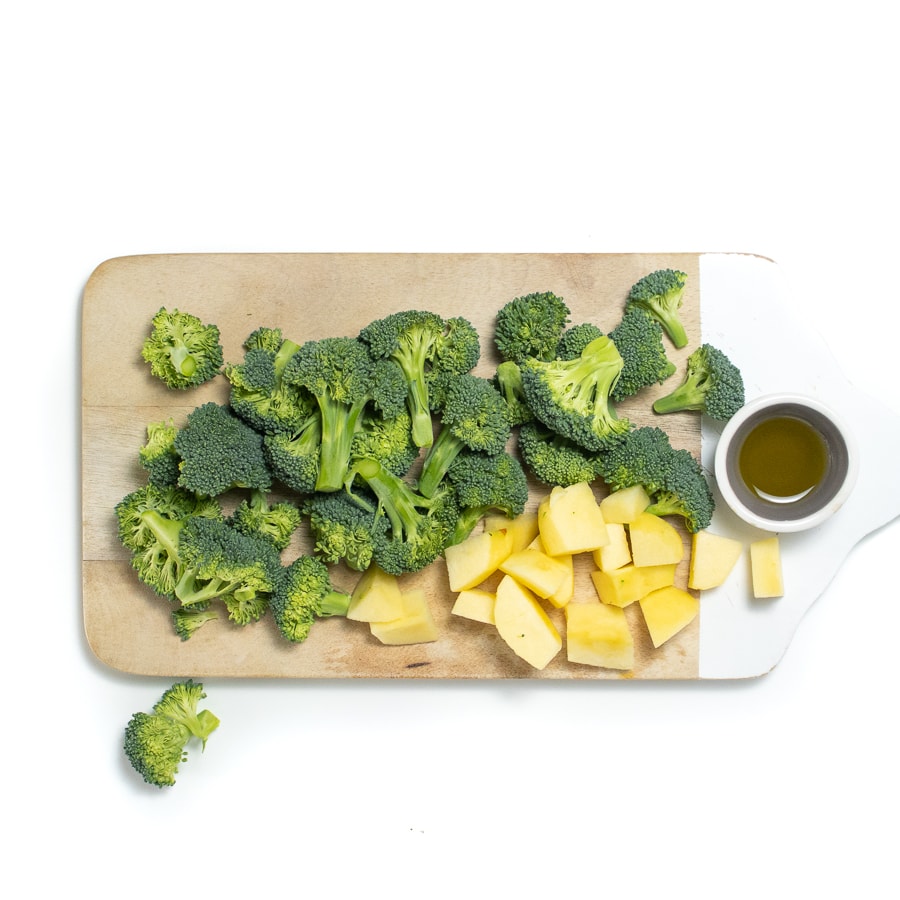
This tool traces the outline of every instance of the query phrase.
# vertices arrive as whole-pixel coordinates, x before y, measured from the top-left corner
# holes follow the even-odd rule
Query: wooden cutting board
[[[700,255],[678,254],[200,254],[135,256],[108,260],[95,270],[84,289],[82,330],[83,502],[83,604],[85,632],[91,649],[102,662],[125,672],[172,677],[411,678],[689,679],[699,677],[699,619],[659,649],[653,650],[637,604],[626,610],[636,646],[635,670],[625,674],[566,662],[565,649],[541,672],[515,657],[491,627],[450,615],[452,601],[442,560],[403,583],[425,588],[441,636],[434,644],[387,648],[372,638],[366,626],[341,619],[318,621],[306,643],[292,645],[279,636],[270,617],[240,629],[223,620],[208,624],[184,643],[172,631],[169,604],[138,582],[116,535],[115,503],[147,480],[136,458],[150,422],[173,418],[179,424],[194,407],[209,400],[226,402],[229,390],[224,378],[189,392],[172,392],[151,376],[139,353],[153,315],[162,307],[182,309],[219,326],[226,361],[241,361],[243,340],[258,326],[279,327],[296,342],[332,335],[355,335],[366,322],[393,311],[416,307],[469,318],[482,334],[482,358],[476,372],[490,375],[497,362],[491,334],[496,311],[513,297],[536,291],[553,291],[567,300],[572,322],[591,321],[607,331],[618,322],[629,286],[656,268],[677,267],[689,275],[682,314],[691,340],[687,349],[669,352],[678,368],[700,339]],[[673,443],[701,456],[700,417],[681,413],[667,418],[665,425]],[[620,408],[638,424],[654,422],[650,405],[659,388],[655,386]],[[590,557],[584,556],[577,564],[578,600],[596,601],[590,578]],[[333,576],[337,586],[350,590],[357,575],[337,566]],[[310,548],[302,532],[285,554],[286,561]],[[545,489],[534,483],[530,505],[535,508]],[[678,571],[679,584],[686,583],[687,561]],[[564,634],[562,613],[550,612]]]

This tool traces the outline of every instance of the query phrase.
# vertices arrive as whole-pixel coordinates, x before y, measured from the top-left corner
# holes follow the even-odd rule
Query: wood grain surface
[[[270,617],[240,629],[224,620],[210,623],[184,643],[172,631],[169,605],[138,582],[117,536],[113,506],[147,479],[136,458],[149,422],[171,418],[179,425],[193,408],[208,400],[227,401],[225,378],[188,392],[172,392],[151,376],[139,353],[152,317],[162,306],[181,309],[219,326],[226,361],[241,361],[243,340],[258,326],[279,327],[296,342],[337,334],[355,335],[367,321],[392,311],[415,307],[469,318],[482,334],[482,357],[476,372],[489,375],[497,362],[491,335],[496,311],[513,297],[536,291],[554,291],[570,305],[572,322],[591,321],[607,331],[618,322],[629,286],[655,268],[676,267],[689,274],[682,313],[691,341],[682,352],[666,347],[679,369],[700,338],[699,254],[317,254],[191,254],[121,257],[100,264],[84,288],[82,314],[83,613],[86,638],[97,659],[119,671],[168,677],[405,678],[686,679],[698,677],[698,620],[658,650],[652,648],[637,603],[626,610],[635,640],[636,662],[633,672],[622,673],[566,662],[565,647],[547,668],[539,672],[515,657],[491,627],[450,615],[453,599],[442,560],[403,581],[405,585],[424,587],[441,634],[436,643],[386,648],[371,637],[366,625],[337,618],[317,622],[307,642],[294,646],[279,636]],[[661,388],[654,386],[619,408],[638,424],[664,424],[673,444],[700,453],[700,417],[685,413],[655,419],[649,405]],[[577,601],[596,601],[587,556],[577,559]],[[357,575],[335,566],[334,582],[350,590]],[[285,554],[285,561],[310,548],[302,531]],[[545,489],[534,483],[530,505],[535,508]],[[678,583],[685,585],[687,561],[678,570]],[[564,636],[562,613],[551,611]]]

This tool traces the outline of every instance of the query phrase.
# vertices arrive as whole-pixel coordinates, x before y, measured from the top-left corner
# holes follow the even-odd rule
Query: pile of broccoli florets
[[[659,513],[682,516],[691,532],[708,525],[714,504],[702,468],[687,451],[674,449],[662,429],[638,427],[618,406],[676,374],[666,346],[686,347],[687,336],[679,314],[687,277],[665,268],[642,277],[623,297],[618,321],[605,333],[596,322],[573,322],[566,301],[550,291],[515,296],[498,309],[491,336],[497,361],[488,377],[474,371],[481,360],[481,337],[469,320],[420,309],[392,313],[365,324],[357,333],[302,340],[273,327],[258,327],[244,339],[242,359],[224,362],[217,328],[181,311],[161,309],[154,317],[142,352],[152,374],[179,392],[221,376],[227,384],[227,401],[201,403],[181,421],[151,422],[137,456],[147,480],[116,505],[119,537],[141,582],[170,602],[174,632],[184,641],[215,618],[243,627],[270,613],[283,637],[295,643],[305,640],[317,619],[346,614],[350,596],[332,583],[333,565],[364,573],[373,564],[397,576],[419,571],[469,535],[488,513],[517,517],[528,504],[530,477],[547,486],[602,481],[611,489],[641,483]],[[726,420],[744,403],[740,370],[720,351],[705,343],[690,354],[680,386],[648,407],[658,414],[691,411]],[[310,550],[294,553],[294,535],[305,529]]]

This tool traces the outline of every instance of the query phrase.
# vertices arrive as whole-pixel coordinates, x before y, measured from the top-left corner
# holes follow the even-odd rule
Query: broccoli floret
[[[180,524],[192,517],[204,517],[222,520],[224,515],[217,499],[200,497],[176,487],[159,488],[151,483],[128,494],[116,504],[115,510],[118,526],[118,536],[124,547],[131,551],[131,563],[141,581],[162,596],[171,597],[180,576],[176,543]],[[169,527],[159,528],[156,523],[160,520],[176,523]]]
[[[220,342],[220,332],[216,325],[204,323],[194,315],[162,307],[151,320],[151,330],[142,347],[142,357],[150,366],[151,374],[165,383],[169,388],[182,390],[197,386],[213,379],[221,370],[223,363],[223,352]]]
[[[285,366],[301,345],[283,337],[280,329],[263,327],[254,331],[244,342],[245,353],[242,363],[226,365],[224,372],[230,384],[230,404],[233,411],[256,430],[265,433],[294,431],[302,426],[314,409],[313,399],[307,392],[284,380]]]
[[[404,408],[406,397],[406,384],[397,366],[383,360],[377,365],[366,344],[356,338],[334,337],[306,342],[292,357],[285,370],[285,380],[307,390],[319,406],[320,430],[318,472],[315,489],[319,491],[335,491],[343,488],[347,475],[353,438],[364,410],[370,406],[385,415],[396,415]]]
[[[284,575],[271,601],[273,616],[280,634],[291,642],[300,643],[307,639],[313,624],[317,618],[346,615],[350,598],[348,593],[334,590],[326,564],[316,557],[304,555],[294,560],[285,570]]]
[[[172,610],[171,616],[175,632],[183,642],[189,639],[205,624],[220,617],[218,611],[210,607],[202,608],[195,607],[185,608],[178,607]]]
[[[603,336],[604,332],[597,325],[587,322],[582,322],[568,328],[562,335],[557,345],[555,358],[566,360],[570,360],[580,356],[585,347],[592,341]]]
[[[150,423],[147,427],[147,436],[145,444],[139,449],[139,463],[147,473],[149,482],[159,487],[175,486],[178,482],[180,458],[175,449],[174,443],[177,430],[173,420]]]
[[[277,432],[266,434],[263,438],[263,447],[266,460],[274,478],[290,489],[302,494],[307,494],[315,491],[318,479],[321,432],[321,420],[317,409],[298,430],[291,432]]]
[[[465,539],[484,516],[491,512],[501,513],[512,519],[522,514],[528,499],[528,484],[526,475],[518,459],[504,450],[493,455],[464,449],[448,468],[447,479],[454,486],[459,512],[457,522],[448,543],[455,544]]]
[[[132,549],[132,564],[141,580],[161,595],[184,608],[207,608],[212,600],[220,599],[224,604],[230,620],[241,626],[257,620],[265,613],[269,598],[277,583],[281,566],[279,553],[269,540],[240,533],[224,517],[174,516],[151,506],[139,512],[143,537],[141,544]],[[122,514],[129,519],[134,517],[137,507],[127,497]]]
[[[663,341],[663,330],[659,322],[639,306],[630,306],[625,310],[619,324],[608,333],[623,359],[622,372],[611,393],[612,402],[619,402],[638,393],[641,389],[657,383],[661,383],[675,372],[676,367],[667,357]]]
[[[351,494],[363,507],[374,513],[373,532],[373,561],[390,574],[399,575],[420,570],[438,558],[445,548],[458,519],[459,509],[455,492],[447,482],[433,497],[426,497],[399,476],[391,472],[376,459],[361,459],[354,463],[352,470],[355,479],[374,496],[374,503],[369,502],[362,493],[355,492]]]
[[[680,385],[667,395],[656,400],[653,405],[655,413],[666,414],[686,410],[701,411],[715,420],[726,421],[744,405],[745,391],[741,372],[725,353],[709,343],[704,343],[691,353],[687,360],[685,375]]]
[[[313,553],[327,564],[345,563],[352,571],[365,571],[372,562],[376,544],[383,536],[377,533],[385,531],[388,523],[384,517],[375,515],[376,501],[360,502],[361,498],[344,492],[314,493],[305,499],[304,510],[308,517],[309,530],[313,541]]]
[[[129,762],[147,784],[160,787],[173,786],[180,764],[187,760],[187,748],[192,739],[198,740],[204,750],[209,737],[220,724],[219,719],[207,709],[199,709],[200,700],[206,697],[202,684],[189,680],[172,685],[162,696],[151,713],[141,712],[134,713],[125,727],[123,749]]]
[[[610,395],[623,368],[623,361],[615,345],[607,335],[589,343],[578,357],[572,360],[527,360],[521,365],[524,393],[535,417],[553,432],[591,451],[600,450],[630,429],[631,421],[618,415],[611,402]]]
[[[515,427],[534,420],[534,415],[525,398],[522,382],[521,370],[518,364],[511,360],[507,360],[498,364],[493,379],[495,386],[504,398],[508,407],[512,426]]]
[[[421,310],[407,310],[387,315],[370,323],[361,330],[359,337],[369,348],[375,359],[390,359],[400,366],[406,382],[406,401],[412,422],[412,436],[417,447],[430,447],[433,440],[432,403],[429,393],[429,382],[439,373],[459,373],[470,370],[478,360],[479,350],[477,331],[464,319],[447,320],[435,313]]]
[[[511,360],[521,364],[527,359],[551,360],[555,356],[558,343],[568,322],[570,311],[564,300],[551,292],[537,292],[515,298],[501,307],[495,318],[494,341],[502,360]]]
[[[178,485],[202,496],[218,496],[234,488],[270,490],[272,477],[263,448],[263,436],[232,412],[229,407],[212,402],[207,402],[193,410],[188,416],[185,425],[179,429],[174,442],[175,449],[181,459]]]
[[[648,511],[661,515],[682,515],[689,531],[695,532],[707,527],[711,522],[715,506],[715,500],[701,465],[688,450],[673,448],[667,434],[660,428],[644,426],[633,430],[603,453],[597,455],[598,473],[612,492],[635,485],[642,485],[652,500]]]
[[[276,549],[283,550],[288,546],[293,535],[302,522],[302,514],[300,508],[292,502],[285,500],[273,501],[265,491],[253,490],[249,497],[241,501],[232,513],[231,523],[239,532],[263,538],[271,542]]]
[[[676,348],[687,347],[688,339],[680,314],[687,277],[686,273],[668,268],[653,271],[636,282],[631,288],[626,299],[626,308],[633,305],[644,309],[658,321]]]
[[[526,467],[541,482],[547,485],[564,487],[581,482],[592,482],[597,476],[597,468],[595,454],[565,438],[556,434],[538,422],[525,423],[520,429],[517,439],[518,450]]]
[[[508,405],[491,380],[468,372],[448,379],[440,418],[441,422],[437,437],[425,455],[418,481],[418,490],[428,498],[435,494],[454,460],[464,449],[493,454],[501,452],[509,439],[512,427]]]
[[[182,570],[174,594],[184,608],[221,598],[226,608],[229,619],[236,624],[245,625],[261,618],[277,585],[281,568],[280,556],[271,542],[265,539],[243,534],[226,521],[193,517],[185,522],[178,537],[177,548]]]
[[[378,458],[386,468],[398,475],[405,475],[419,456],[419,449],[412,440],[411,427],[411,418],[405,409],[395,416],[387,418],[375,412],[364,414],[357,431],[354,435],[351,450],[351,460],[363,458]]]

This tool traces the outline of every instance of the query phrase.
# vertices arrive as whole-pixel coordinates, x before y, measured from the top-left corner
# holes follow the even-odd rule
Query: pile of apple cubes
[[[739,541],[705,531],[692,535],[687,590],[675,585],[676,569],[686,552],[680,533],[667,519],[645,512],[651,500],[640,485],[613,492],[598,502],[588,482],[554,488],[534,511],[512,520],[499,516],[487,516],[483,530],[445,551],[450,590],[456,594],[453,614],[494,626],[512,651],[536,669],[544,669],[562,649],[562,637],[542,604],[564,610],[568,662],[626,671],[634,667],[634,642],[623,610],[632,603],[638,603],[655,649],[689,625],[699,612],[699,600],[690,590],[708,590],[725,582],[743,551]],[[402,591],[398,580],[373,567],[361,578],[354,591],[347,618],[369,623],[373,635],[384,644],[405,644],[435,641],[439,636],[422,589]],[[575,555],[587,553],[593,557],[591,576],[598,597],[575,603]],[[483,586],[498,571],[501,576],[494,591]],[[774,559],[767,560],[780,578],[777,542]]]

